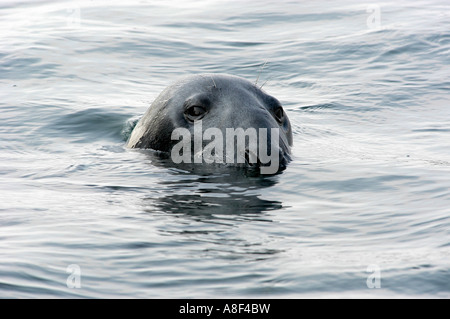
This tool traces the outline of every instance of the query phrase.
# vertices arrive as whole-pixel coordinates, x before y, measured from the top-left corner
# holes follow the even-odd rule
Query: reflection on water
[[[329,3],[322,1],[298,1],[228,2],[220,0],[203,1],[200,5],[185,1],[167,2],[129,1],[125,4],[97,1],[79,1],[80,23],[67,25],[71,12],[63,2],[29,0],[0,2],[0,175],[0,298],[11,297],[167,297],[296,297],[301,296],[450,297],[449,143],[450,111],[448,99],[449,23],[446,0],[429,0],[426,6],[405,1],[380,4],[381,29],[369,29],[367,4],[345,0]],[[172,166],[163,159],[141,150],[124,150],[125,141],[137,120],[161,91],[180,76],[208,72],[232,74],[255,81],[284,104],[294,131],[293,161],[277,176],[258,176],[249,171],[221,166]],[[66,288],[67,265],[78,264],[82,272],[82,290]],[[381,289],[367,288],[367,266],[374,264],[381,268]]]
[[[219,215],[257,215],[265,212],[282,208],[282,203],[278,201],[272,201],[259,198],[258,189],[271,187],[277,185],[277,176],[266,176],[262,175],[249,177],[246,170],[241,168],[211,165],[194,164],[180,168],[179,164],[175,169],[171,160],[162,157],[158,153],[148,152],[152,165],[166,168],[174,178],[158,182],[165,188],[166,192],[159,197],[149,196],[145,199],[146,210],[150,212],[155,211],[184,215],[199,219],[212,219]]]
[[[191,242],[202,243],[196,248],[192,248],[191,254],[197,255],[206,261],[211,259],[240,262],[245,263],[271,259],[285,250],[272,245],[265,234],[260,236],[253,228],[264,227],[269,227],[273,220],[269,212],[283,208],[282,202],[275,200],[260,199],[262,190],[276,186],[278,182],[278,176],[266,176],[262,175],[249,177],[246,170],[234,167],[203,165],[199,164],[174,167],[173,163],[156,152],[146,151],[139,152],[145,152],[152,165],[166,170],[168,175],[151,188],[163,190],[157,193],[149,193],[141,200],[142,210],[151,215],[163,215],[167,217],[167,224],[160,227],[158,231],[160,235],[177,240],[182,240],[184,244]],[[247,274],[244,278],[250,278]]]

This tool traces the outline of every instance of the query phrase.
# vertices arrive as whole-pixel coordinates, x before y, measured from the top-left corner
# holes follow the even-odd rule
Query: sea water
[[[374,2],[346,1],[140,1],[1,1],[0,11],[0,298],[191,298],[414,297],[450,298],[450,7],[447,1],[416,1]],[[164,88],[184,75],[206,72],[231,74],[247,78],[281,101],[292,123],[294,135],[293,160],[280,175],[253,177],[215,167],[193,172],[165,165],[153,152],[128,149],[124,146],[134,124]]]

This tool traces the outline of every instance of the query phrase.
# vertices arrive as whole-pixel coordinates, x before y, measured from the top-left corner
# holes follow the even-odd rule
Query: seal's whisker
[[[265,81],[260,87],[261,90],[265,84],[274,77],[271,77]]]
[[[260,68],[258,72],[257,78],[255,82],[255,85],[257,85],[258,81],[262,71],[268,62],[268,60],[265,61],[265,62]]]
[[[210,76],[215,88],[217,88],[217,87],[214,80],[212,76],[210,74]]]

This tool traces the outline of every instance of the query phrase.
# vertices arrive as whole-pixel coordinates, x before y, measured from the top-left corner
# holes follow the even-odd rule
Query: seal
[[[157,97],[136,125],[126,143],[129,148],[151,149],[171,155],[175,163],[192,161],[196,163],[209,163],[216,162],[248,167],[266,167],[266,172],[273,173],[284,169],[291,159],[290,155],[293,142],[291,124],[280,102],[246,79],[236,76],[224,74],[201,74],[186,76],[169,86]],[[267,170],[276,163],[276,170]]]

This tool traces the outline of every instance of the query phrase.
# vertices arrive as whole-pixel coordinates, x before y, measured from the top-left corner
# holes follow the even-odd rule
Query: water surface
[[[184,2],[129,1],[125,4],[102,1],[7,1],[0,4],[0,298],[80,297],[85,298],[185,298],[413,297],[450,298],[450,68],[450,6],[444,1],[403,1],[392,3],[262,1],[246,3],[214,0],[194,3]],[[256,82],[282,102],[294,128],[293,161],[283,173],[273,176],[250,177],[221,168],[192,172],[168,166],[151,152],[125,149],[125,142],[133,125],[161,90],[181,76],[204,72],[231,73]],[[70,265],[80,267],[80,288],[70,288],[71,278]]]

